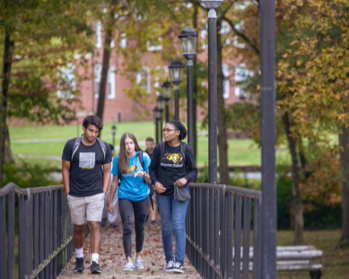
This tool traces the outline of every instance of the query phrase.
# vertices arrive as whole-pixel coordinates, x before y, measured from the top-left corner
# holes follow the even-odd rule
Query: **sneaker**
[[[126,271],[133,271],[134,267],[132,262],[127,262],[123,270]]]
[[[94,262],[96,261],[92,261],[92,263],[90,267],[91,273],[92,274],[101,274],[101,269],[100,271],[99,267],[98,263]]]
[[[100,221],[100,226],[103,227],[107,226],[106,225],[106,221],[108,220],[103,218],[101,222]]]
[[[76,264],[74,270],[74,272],[78,272],[83,273],[84,269],[84,259],[83,257],[81,258],[76,258]]]
[[[156,227],[157,225],[156,221],[154,220],[152,221],[151,222],[150,226],[152,227]]]
[[[170,260],[166,262],[168,263],[167,264],[165,270],[167,272],[173,272],[173,267],[174,269],[175,263],[174,264],[173,260]]]
[[[174,264],[173,271],[173,272],[182,273],[184,273],[184,267],[181,263],[177,262]]]
[[[110,223],[110,227],[112,227],[116,228],[117,227],[116,223]]]
[[[137,257],[135,260],[135,268],[138,269],[144,269],[143,261],[141,257]]]

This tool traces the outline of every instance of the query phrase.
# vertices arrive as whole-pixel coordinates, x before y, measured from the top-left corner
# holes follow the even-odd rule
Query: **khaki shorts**
[[[95,195],[83,197],[77,197],[69,195],[67,197],[70,210],[71,214],[72,223],[76,225],[82,225],[86,223],[86,221],[92,221],[101,222],[104,205],[105,194],[101,193]]]

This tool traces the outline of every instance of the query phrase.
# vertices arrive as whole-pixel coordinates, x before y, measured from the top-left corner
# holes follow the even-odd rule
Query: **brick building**
[[[162,46],[149,43],[147,44],[148,53],[144,54],[142,58],[142,62],[143,66],[141,71],[135,74],[137,83],[145,89],[155,103],[146,105],[142,108],[136,105],[135,101],[129,98],[124,90],[132,86],[131,82],[124,76],[122,67],[124,60],[123,56],[119,54],[114,50],[117,48],[127,48],[127,39],[124,34],[120,34],[121,38],[117,46],[112,42],[113,50],[111,54],[110,65],[108,75],[108,82],[106,90],[106,96],[104,112],[104,122],[114,122],[144,120],[152,120],[152,115],[146,115],[143,113],[146,109],[151,110],[156,106],[156,97],[163,81],[152,75],[149,66],[153,57],[161,51]],[[71,67],[66,74],[73,86],[75,87],[73,70],[80,75],[84,75],[91,78],[84,79],[77,85],[81,93],[81,100],[83,109],[77,109],[77,116],[80,122],[85,116],[95,113],[97,109],[98,99],[97,89],[100,81],[102,68],[103,50],[103,37],[100,23],[96,24],[96,46],[94,56],[85,57],[88,61],[88,68],[79,68]],[[237,101],[239,96],[242,92],[240,88],[234,86],[235,80],[240,80],[243,75],[239,67],[234,66],[234,58],[223,64],[223,71],[224,79],[223,83],[225,103],[231,104]],[[204,44],[197,57],[201,61],[207,61],[207,48]],[[169,79],[168,64],[158,65],[164,72]],[[181,110],[180,117],[182,121],[186,121],[186,112]],[[172,99],[170,102],[170,111],[174,111],[174,103]],[[203,117],[198,107],[198,113],[197,118],[199,121]],[[207,32],[201,32],[199,39],[207,35]],[[68,93],[58,91],[58,96]],[[223,26],[223,32],[229,27]],[[183,97],[179,102],[186,102]],[[182,84],[187,82],[184,79]],[[204,85],[207,86],[207,80]]]

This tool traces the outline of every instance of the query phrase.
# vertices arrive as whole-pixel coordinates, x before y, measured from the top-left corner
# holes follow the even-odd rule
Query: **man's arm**
[[[64,189],[66,197],[68,195],[70,190],[69,179],[69,174],[71,163],[72,162],[68,161],[62,160],[62,174]]]
[[[111,163],[108,163],[103,165],[103,192],[107,195],[108,188],[110,183],[111,171]]]
[[[111,185],[110,194],[108,210],[110,214],[114,215],[114,210],[116,210],[113,206],[113,200],[117,189],[118,183],[118,175],[113,175],[113,179]]]

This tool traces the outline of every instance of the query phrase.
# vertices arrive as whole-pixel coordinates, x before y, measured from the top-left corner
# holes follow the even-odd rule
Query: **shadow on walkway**
[[[150,227],[148,222],[145,229],[145,238],[143,250],[143,263],[145,268],[141,270],[134,269],[133,271],[122,271],[126,262],[123,250],[122,239],[122,223],[118,224],[117,228],[109,227],[108,222],[106,227],[101,228],[102,238],[101,250],[99,263],[102,274],[100,275],[94,275],[90,274],[90,269],[91,254],[89,253],[90,243],[89,235],[86,239],[84,246],[85,270],[83,274],[77,273],[76,275],[73,271],[75,264],[75,256],[74,254],[70,260],[57,278],[59,279],[72,278],[92,278],[94,277],[102,279],[137,278],[157,278],[161,279],[176,278],[201,278],[193,266],[192,266],[187,257],[185,257],[185,271],[183,274],[177,273],[171,273],[165,272],[165,267],[166,263],[164,255],[161,237],[161,227],[159,226],[154,228]],[[133,244],[133,253],[135,253],[135,247]],[[133,230],[133,242],[134,240],[135,234]]]

